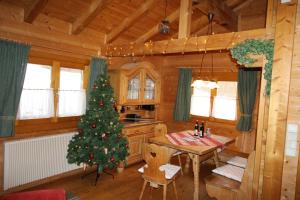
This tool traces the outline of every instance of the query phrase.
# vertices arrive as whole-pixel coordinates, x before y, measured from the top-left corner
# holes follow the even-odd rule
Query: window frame
[[[238,103],[239,99],[238,95],[238,91],[237,90],[236,101],[236,119],[234,120],[223,119],[214,117],[212,115],[213,110],[214,106],[214,99],[217,95],[217,89],[215,88],[216,89],[211,89],[210,102],[210,116],[208,117],[196,115],[190,114],[191,118],[191,120],[197,120],[195,119],[202,121],[216,122],[229,124],[234,125],[238,122],[239,114],[239,105]],[[218,80],[220,81],[224,81],[224,82],[228,81],[229,82],[237,82],[237,80]]]
[[[16,128],[24,126],[34,126],[39,124],[40,123],[47,126],[54,123],[60,123],[69,121],[71,122],[80,120],[80,116],[71,116],[59,117],[58,114],[58,106],[59,96],[58,96],[60,77],[60,68],[65,68],[78,69],[83,70],[83,83],[82,88],[87,91],[89,75],[89,67],[86,65],[75,65],[68,63],[66,63],[62,64],[62,62],[55,60],[50,61],[48,60],[43,60],[29,59],[28,63],[34,64],[47,65],[51,67],[51,88],[53,89],[54,103],[54,116],[49,118],[45,118],[25,119],[16,119]],[[37,130],[33,130],[34,132]]]

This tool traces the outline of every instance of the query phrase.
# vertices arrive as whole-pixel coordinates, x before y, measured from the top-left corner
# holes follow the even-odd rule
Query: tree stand
[[[98,164],[96,170],[94,170],[90,172],[83,175],[82,175],[81,179],[82,177],[82,179],[89,175],[94,173],[95,171],[96,173],[96,177],[94,186],[96,186],[98,180],[100,176],[100,174],[98,170],[99,165]],[[114,180],[114,175],[113,174],[109,172],[104,169],[103,172],[104,173],[109,175],[113,177]]]

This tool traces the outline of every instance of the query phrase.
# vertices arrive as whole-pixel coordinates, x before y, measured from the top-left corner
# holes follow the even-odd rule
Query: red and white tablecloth
[[[194,136],[194,135],[193,131],[183,131],[185,132],[172,133],[166,134],[166,136],[171,143],[177,145],[182,145],[189,146],[187,145],[194,146],[216,146],[222,148],[224,147],[224,143],[214,138],[205,136],[204,138],[200,138],[199,136]]]

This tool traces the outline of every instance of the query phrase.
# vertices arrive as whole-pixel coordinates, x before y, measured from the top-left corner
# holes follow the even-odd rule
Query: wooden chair
[[[255,151],[254,151],[249,155],[247,165],[242,178],[242,182],[240,182],[227,178],[223,176],[219,175],[213,173],[213,174],[205,178],[206,186],[207,193],[208,193],[210,197],[214,197],[221,200],[223,199],[230,200],[236,200],[243,199],[250,200],[252,195],[253,170],[254,166],[255,156]]]
[[[150,187],[154,187],[158,185],[162,185],[163,187],[163,200],[166,200],[167,194],[167,187],[169,183],[173,182],[173,186],[176,199],[178,200],[177,192],[176,188],[175,179],[176,176],[180,170],[180,167],[175,165],[168,164],[170,157],[171,153],[169,149],[165,147],[160,146],[153,144],[145,144],[144,147],[144,158],[147,164],[143,167],[138,170],[139,172],[143,173],[144,182],[141,193],[140,192],[139,200],[141,200],[145,189],[148,182],[150,185]]]
[[[154,134],[155,138],[157,136],[163,136],[167,134],[167,128],[166,124],[159,123],[161,124],[157,124],[154,129]],[[183,175],[183,171],[181,159],[180,155],[184,153],[181,151],[176,151],[172,156],[172,157],[176,156],[178,157],[178,161],[181,168],[181,175]]]

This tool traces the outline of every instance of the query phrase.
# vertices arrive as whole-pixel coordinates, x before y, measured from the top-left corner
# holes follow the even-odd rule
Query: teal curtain
[[[252,125],[252,117],[253,109],[255,104],[257,87],[257,76],[258,72],[252,70],[240,69],[238,73],[238,89],[240,112],[240,117],[239,121],[237,125],[237,129],[241,131],[251,131]]]
[[[90,92],[92,91],[94,83],[98,76],[98,75],[103,74],[107,72],[107,64],[105,59],[97,58],[98,57],[94,57],[91,59],[90,66],[89,82],[88,86],[86,94],[87,99],[86,97],[86,102],[88,102],[89,98],[90,96]],[[88,103],[87,103],[87,107],[88,105]]]
[[[21,95],[27,66],[28,56],[30,50],[30,46],[9,41],[4,40],[0,40],[0,103],[0,137],[14,136],[15,126],[15,121]]]
[[[192,92],[191,88],[192,74],[192,69],[185,68],[181,68],[179,71],[179,78],[178,82],[177,95],[175,107],[173,115],[174,120],[179,121],[185,121],[189,120],[190,116],[191,96],[191,92]]]

